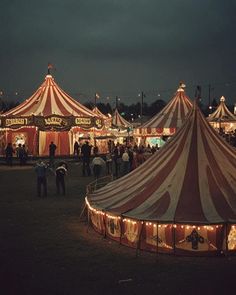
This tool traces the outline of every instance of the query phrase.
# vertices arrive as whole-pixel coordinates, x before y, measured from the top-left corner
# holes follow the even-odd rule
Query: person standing
[[[81,149],[82,161],[83,161],[82,165],[82,170],[83,176],[86,176],[86,172],[87,172],[87,176],[89,176],[91,175],[90,164],[91,151],[91,147],[88,142],[87,140],[82,146]]]
[[[35,168],[35,169],[37,176],[37,196],[40,197],[41,197],[41,189],[43,186],[43,196],[46,197],[47,197],[47,170],[48,166],[40,159],[37,164]]]
[[[13,151],[12,143],[8,143],[8,144],[5,150],[6,162],[6,164],[12,166],[12,162],[14,150]]]
[[[106,155],[106,163],[107,175],[113,174],[112,173],[112,155],[109,151]]]
[[[56,182],[57,194],[60,194],[61,189],[62,190],[62,194],[65,195],[65,178],[64,180],[66,173],[67,175],[67,171],[66,164],[64,163],[62,163],[57,167],[56,172]]]
[[[102,169],[106,164],[106,162],[99,156],[97,155],[99,154],[95,154],[95,156],[92,162],[93,171],[94,175],[95,178],[98,179],[100,177]]]
[[[20,143],[18,146],[18,156],[20,165],[23,165],[24,163],[24,150],[22,145]]]
[[[76,141],[75,140],[74,147],[74,156],[75,156],[79,157],[79,143]]]
[[[120,172],[120,165],[121,159],[118,146],[117,144],[114,148],[113,153],[113,157],[115,169],[115,175],[117,178]]]
[[[22,164],[25,165],[27,161],[28,157],[28,151],[24,143],[22,146],[22,155],[23,153],[22,158]]]
[[[129,173],[130,164],[129,161],[129,156],[128,151],[126,148],[124,152],[122,155],[122,161],[123,171],[123,175],[127,174],[128,173]]]
[[[53,140],[49,146],[49,163],[50,167],[53,167],[54,166],[55,152],[57,147],[53,142]]]

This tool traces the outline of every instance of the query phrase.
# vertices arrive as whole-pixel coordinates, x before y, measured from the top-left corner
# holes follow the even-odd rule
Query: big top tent
[[[102,128],[103,124],[103,119],[95,114],[90,110],[71,97],[59,87],[49,72],[45,80],[32,96],[16,107],[1,115],[1,146],[6,145],[9,141],[15,145],[22,143],[26,144],[30,154],[37,155],[47,155],[50,142],[53,141],[57,146],[57,155],[68,155],[73,153],[73,143],[76,139],[76,134],[93,133],[94,128]]]
[[[188,96],[185,93],[185,85],[181,82],[176,92],[172,98],[166,106],[158,113],[149,120],[139,127],[134,130],[134,135],[136,138],[143,139],[143,141],[148,141],[148,138],[166,136],[172,136],[176,131],[183,123],[188,113],[192,107],[192,103]]]
[[[195,103],[193,108],[182,126],[166,145],[151,157],[142,165],[127,175],[108,184],[103,188],[87,193],[86,200],[89,217],[95,229],[102,234],[123,244],[133,247],[147,250],[188,255],[214,255],[229,251],[236,252],[236,154],[235,149],[228,145],[208,123]]]

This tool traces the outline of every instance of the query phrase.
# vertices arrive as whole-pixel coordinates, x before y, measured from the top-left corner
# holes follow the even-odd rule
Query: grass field
[[[10,167],[0,165],[0,294],[22,294],[27,295],[42,294],[46,295],[53,294],[132,294],[236,294],[236,288],[235,278],[236,272],[236,257],[216,257],[202,258],[180,257],[141,252],[136,259],[135,251],[119,244],[106,239],[94,232],[91,227],[87,233],[87,224],[78,220],[84,200],[86,185],[93,180],[93,177],[81,177],[81,167],[71,162],[69,166],[69,173],[66,184],[67,192],[65,197],[55,195],[55,180],[52,174],[48,176],[48,197],[44,199],[36,198],[36,177],[33,167],[29,165],[25,167],[16,166]]]

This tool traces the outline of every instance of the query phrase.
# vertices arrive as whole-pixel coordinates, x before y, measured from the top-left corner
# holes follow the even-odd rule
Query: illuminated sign
[[[5,126],[7,127],[17,125],[27,125],[28,123],[28,119],[26,118],[8,118],[10,119],[6,119],[5,122]]]
[[[102,120],[100,119],[96,119],[95,122],[96,127],[101,128],[102,126]]]
[[[75,124],[78,125],[91,125],[91,123],[92,123],[90,118],[75,118]]]
[[[45,118],[44,121],[45,125],[48,126],[64,126],[68,125],[68,122],[64,119],[60,117],[48,117],[50,118]]]

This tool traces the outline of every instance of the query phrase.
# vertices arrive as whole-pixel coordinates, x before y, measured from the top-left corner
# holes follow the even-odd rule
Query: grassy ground
[[[70,163],[67,181],[67,193],[65,197],[55,195],[55,181],[54,176],[50,174],[48,187],[49,193],[47,199],[40,199],[36,197],[35,173],[31,166],[21,167],[17,166],[9,167],[0,165],[0,290],[0,294],[45,294],[132,294],[235,294],[236,257],[204,258],[177,257],[165,255],[157,256],[153,253],[141,252],[138,258],[135,257],[135,251],[103,238],[91,229],[87,233],[87,225],[79,220],[82,205],[84,200],[86,184],[93,180],[93,177],[81,177],[81,167],[75,163]]]

